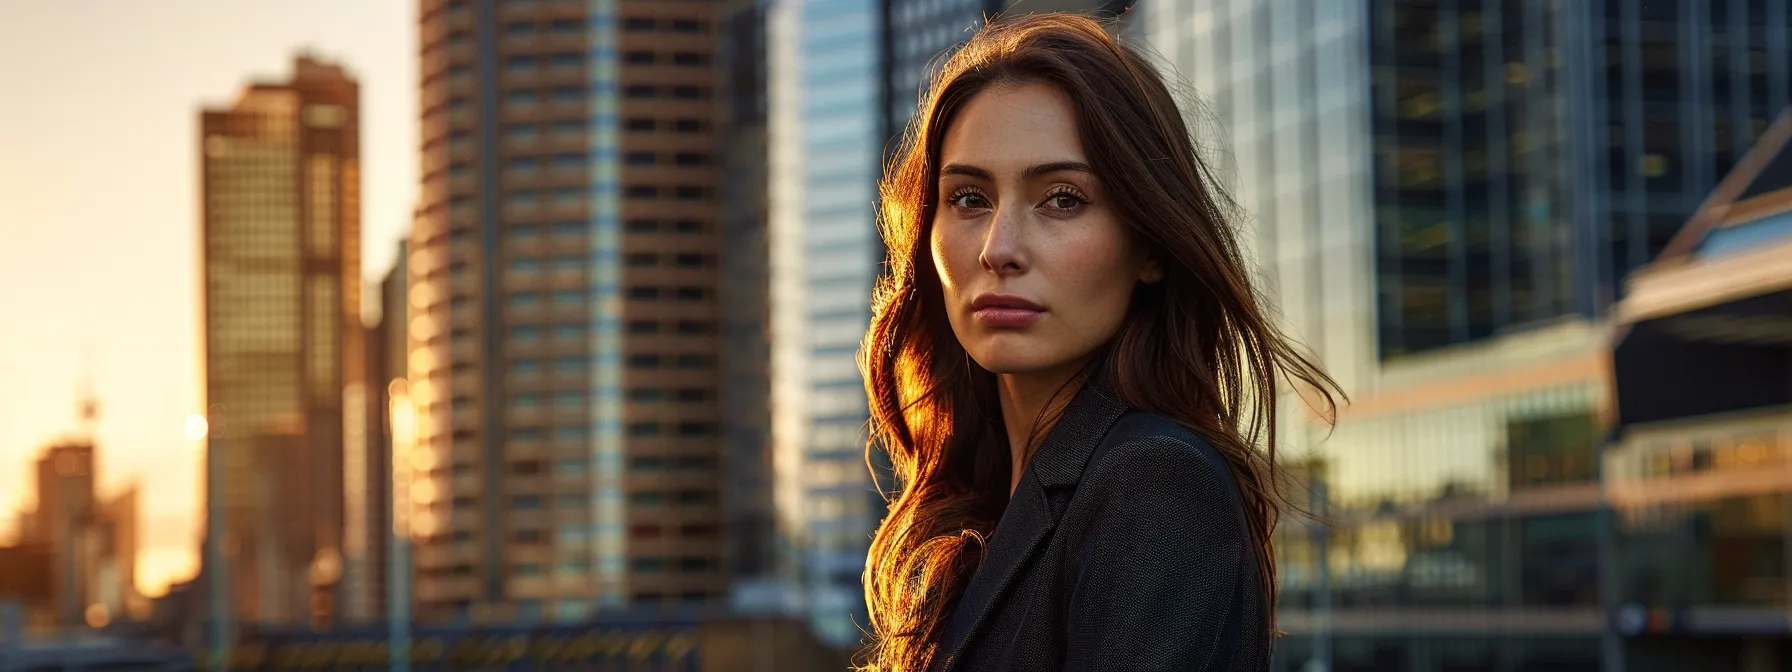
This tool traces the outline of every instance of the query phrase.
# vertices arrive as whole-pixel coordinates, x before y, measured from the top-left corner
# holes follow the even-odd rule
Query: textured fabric
[[[1227,671],[1268,669],[1270,645],[1262,600],[1264,591],[1239,494],[1223,458],[1210,443],[1165,417],[1127,410],[1103,380],[1095,380],[1078,395],[1036,455],[1007,506],[981,562],[944,629],[931,669],[944,671],[1045,670],[1148,672],[1158,670]]]

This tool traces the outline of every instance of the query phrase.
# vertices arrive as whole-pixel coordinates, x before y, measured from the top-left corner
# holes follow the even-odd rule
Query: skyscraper
[[[339,572],[343,508],[344,384],[359,379],[361,326],[358,85],[342,67],[302,55],[295,59],[290,80],[249,84],[229,106],[205,110],[200,114],[202,287],[205,390],[213,436],[210,446],[223,461],[224,481],[207,483],[207,497],[223,497],[226,527],[222,541],[226,567],[205,570],[227,572],[235,610],[242,619],[273,624],[303,624],[330,617],[329,595]]]
[[[727,592],[719,397],[719,169],[717,157],[718,3],[623,0],[565,3],[426,0],[421,6],[423,198],[411,240],[410,390],[419,409],[418,448],[432,455],[412,490],[418,618],[516,621],[578,619],[598,608],[708,604]]]
[[[1245,213],[1246,238],[1287,328],[1308,345],[1352,397],[1332,433],[1289,394],[1281,459],[1311,480],[1298,494],[1331,525],[1287,518],[1277,542],[1284,585],[1280,625],[1294,634],[1279,645],[1276,669],[1297,669],[1315,659],[1330,669],[1584,669],[1606,659],[1609,568],[1601,563],[1600,420],[1611,407],[1605,322],[1618,277],[1654,254],[1735,156],[1720,139],[1756,132],[1788,78],[1771,57],[1785,49],[1784,3],[1427,1],[1373,0],[1352,3],[1224,0],[1141,4],[1143,34],[1207,103],[1196,138],[1213,153]]]
[[[777,507],[799,557],[794,567],[813,626],[822,639],[841,646],[858,640],[859,624],[866,623],[860,580],[869,538],[884,510],[865,467],[863,427],[869,413],[855,355],[869,321],[869,294],[883,254],[872,214],[881,148],[881,81],[879,77],[879,6],[874,0],[804,0],[774,4],[769,20],[771,181],[770,236],[772,323],[773,440],[777,475]]]

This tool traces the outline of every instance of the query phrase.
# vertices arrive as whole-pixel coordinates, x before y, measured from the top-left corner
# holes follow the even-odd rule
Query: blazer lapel
[[[1114,391],[1105,370],[1092,376],[1068,406],[1037,452],[1020,480],[996,528],[988,540],[986,551],[943,631],[931,667],[946,672],[953,670],[965,646],[987,622],[994,607],[1007,592],[1021,567],[1047,537],[1057,522],[1057,513],[1051,509],[1047,487],[1075,485],[1094,449],[1111,426],[1127,409]]]

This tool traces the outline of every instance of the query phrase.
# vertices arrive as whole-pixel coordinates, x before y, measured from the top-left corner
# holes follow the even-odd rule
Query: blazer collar
[[[1111,375],[1103,368],[1093,373],[1067,407],[1033,457],[1026,473],[1022,476],[993,534],[989,537],[983,558],[944,628],[930,668],[947,672],[953,670],[965,645],[985,623],[995,604],[1007,592],[1017,572],[1057,523],[1057,513],[1052,510],[1046,488],[1075,485],[1079,480],[1088,459],[1113,423],[1128,410],[1112,386]]]

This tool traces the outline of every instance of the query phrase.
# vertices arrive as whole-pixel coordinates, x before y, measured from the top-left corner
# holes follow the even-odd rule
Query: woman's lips
[[[1044,311],[1019,308],[999,307],[993,307],[973,311],[974,318],[981,325],[989,328],[1006,329],[1022,328],[1033,324],[1043,317]]]

